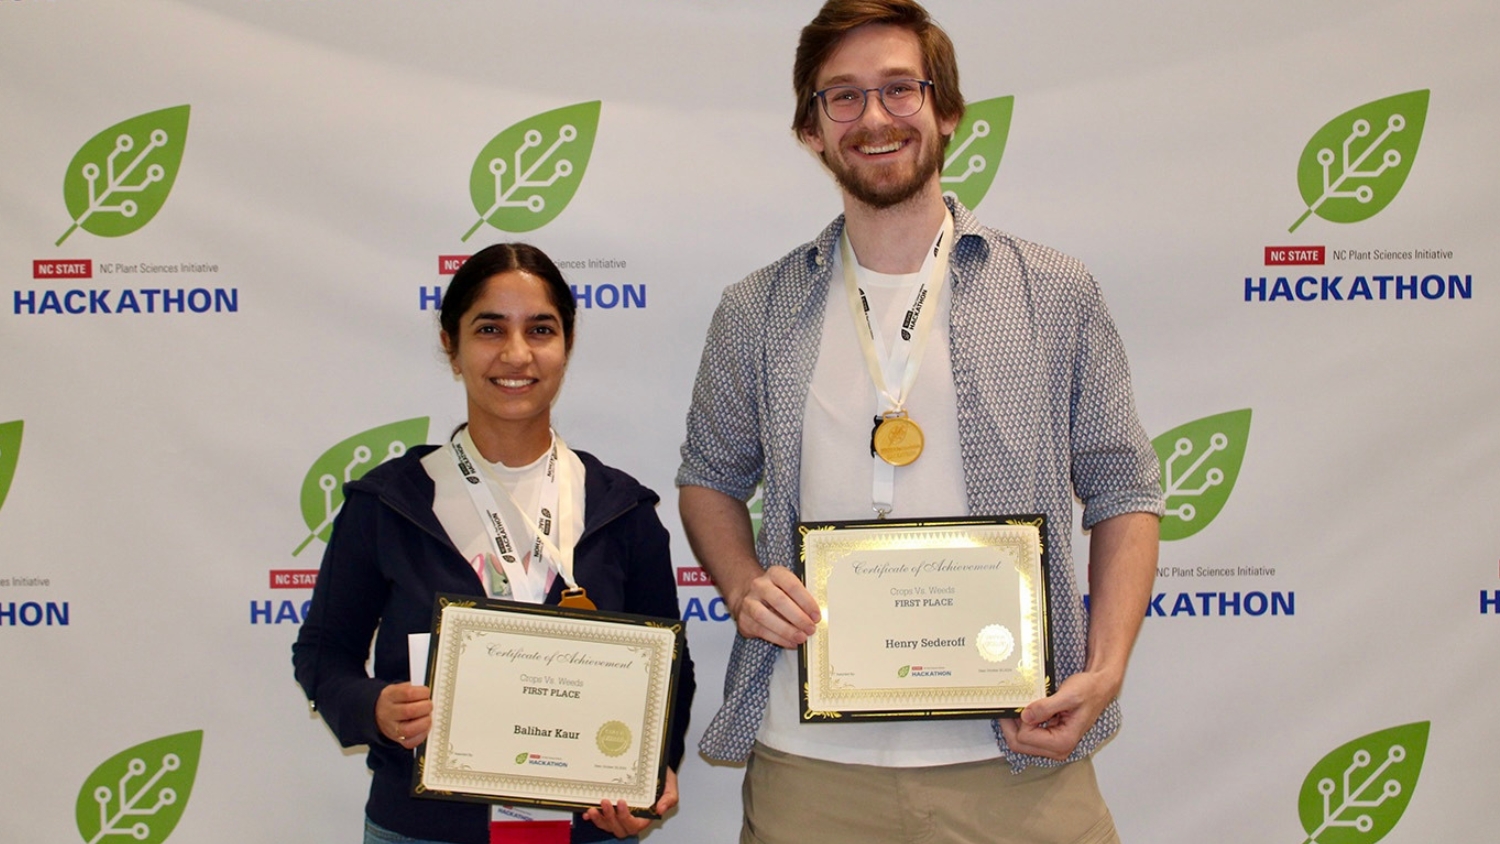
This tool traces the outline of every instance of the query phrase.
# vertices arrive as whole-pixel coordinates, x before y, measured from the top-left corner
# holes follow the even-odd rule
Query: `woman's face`
[[[535,426],[550,427],[550,409],[563,382],[568,356],[560,315],[549,297],[546,283],[536,276],[517,269],[491,276],[469,309],[460,318],[457,336],[442,335],[454,370],[466,385],[470,427],[500,435],[522,435],[535,430]]]

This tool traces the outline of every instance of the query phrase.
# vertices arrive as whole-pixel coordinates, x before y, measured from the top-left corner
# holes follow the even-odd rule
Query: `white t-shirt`
[[[824,316],[821,345],[804,411],[801,474],[801,519],[805,521],[872,519],[873,460],[869,450],[874,416],[888,408],[871,381],[842,286],[842,263],[836,258]],[[902,767],[953,764],[1000,757],[989,719],[800,724],[796,649],[788,649],[777,659],[771,682],[769,704],[757,736],[762,743],[789,753],[837,762]],[[892,518],[968,515],[949,350],[950,283],[941,289],[919,376],[906,403],[910,419],[922,428],[926,444],[918,461],[896,469]],[[885,339],[895,338],[920,274],[886,275],[858,267],[856,279],[870,303],[870,316]]]

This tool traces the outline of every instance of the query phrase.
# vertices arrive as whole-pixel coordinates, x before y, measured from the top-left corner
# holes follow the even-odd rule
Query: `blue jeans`
[[[365,821],[365,829],[364,844],[446,844],[446,842],[410,838],[384,828],[376,824],[366,816]],[[620,844],[639,844],[638,838],[633,836],[625,839],[615,839]]]
[[[446,844],[442,842],[411,838],[389,830],[376,824],[366,816],[365,821],[365,835],[363,840],[364,844]]]

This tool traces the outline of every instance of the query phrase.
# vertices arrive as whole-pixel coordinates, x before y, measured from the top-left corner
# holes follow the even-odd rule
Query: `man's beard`
[[[861,202],[873,208],[884,209],[899,205],[909,200],[924,190],[932,178],[942,170],[945,144],[932,144],[916,163],[910,177],[896,181],[872,178],[869,171],[847,165],[842,156],[825,154],[823,159],[843,190]],[[845,148],[853,148],[863,145],[872,145],[873,135],[865,134],[849,138]],[[920,140],[920,134],[914,131],[889,135],[879,140]]]

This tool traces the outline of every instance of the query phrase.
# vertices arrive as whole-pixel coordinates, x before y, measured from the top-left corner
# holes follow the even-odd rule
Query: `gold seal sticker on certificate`
[[[618,757],[624,754],[630,748],[632,741],[631,731],[627,725],[620,721],[609,721],[600,727],[596,735],[596,743],[599,750],[607,756]]]
[[[1002,662],[1014,652],[1015,640],[1013,635],[1004,625],[992,624],[984,627],[976,637],[976,645],[982,658],[991,662]]]
[[[681,622],[593,610],[439,595],[427,679],[433,705],[431,730],[418,752],[412,789],[417,796],[579,810],[625,799],[633,814],[648,818],[664,787],[669,734],[684,633]]]
[[[799,525],[801,575],[823,614],[814,634],[799,649],[802,721],[814,723],[872,719],[912,719],[1014,717],[1030,703],[1054,692],[1047,599],[1046,521],[1040,515],[975,518],[805,523]]]
[[[872,442],[875,452],[886,462],[895,466],[905,466],[914,462],[922,453],[925,441],[922,429],[903,412],[899,414],[886,414],[875,429]]]

